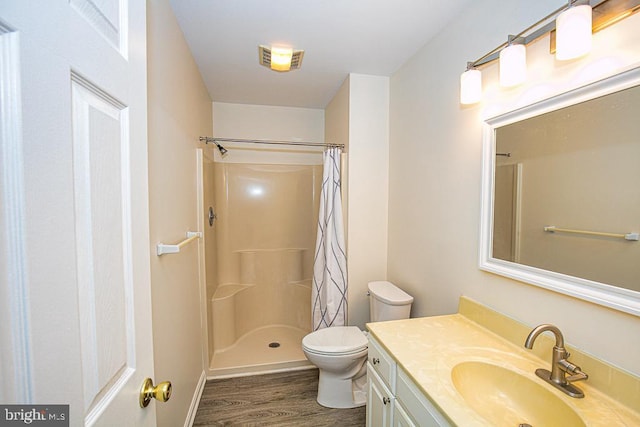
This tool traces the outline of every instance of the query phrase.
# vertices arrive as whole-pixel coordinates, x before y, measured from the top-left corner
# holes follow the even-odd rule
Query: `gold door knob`
[[[157,386],[154,386],[151,378],[146,378],[143,383],[140,392],[139,402],[142,409],[148,406],[152,398],[164,402],[168,401],[171,396],[172,388],[171,382],[167,381],[159,383]]]

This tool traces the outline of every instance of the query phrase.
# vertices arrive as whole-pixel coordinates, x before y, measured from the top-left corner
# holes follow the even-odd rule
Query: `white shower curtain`
[[[341,148],[333,147],[327,149],[324,154],[323,178],[321,194],[315,255],[312,295],[312,325],[314,331],[322,328],[334,326],[342,326],[347,324],[347,269],[342,212],[340,175],[341,163]]]

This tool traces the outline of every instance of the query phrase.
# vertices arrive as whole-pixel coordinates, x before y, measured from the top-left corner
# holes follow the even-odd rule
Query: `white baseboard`
[[[203,370],[196,388],[194,394],[184,425],[186,427],[192,427],[194,421],[204,388],[207,379],[205,371]]]

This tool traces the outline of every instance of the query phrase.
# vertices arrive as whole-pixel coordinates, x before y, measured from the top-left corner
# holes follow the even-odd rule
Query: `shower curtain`
[[[314,331],[322,328],[334,326],[342,326],[347,324],[347,270],[342,212],[340,172],[341,164],[341,148],[331,147],[324,152],[323,180],[322,184],[314,264],[312,295],[312,326]]]

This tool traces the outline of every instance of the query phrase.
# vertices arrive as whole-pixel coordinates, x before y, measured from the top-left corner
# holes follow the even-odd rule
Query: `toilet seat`
[[[327,355],[345,355],[358,353],[368,348],[368,342],[364,333],[357,326],[340,326],[321,329],[305,336],[302,341],[303,348],[309,352]]]

